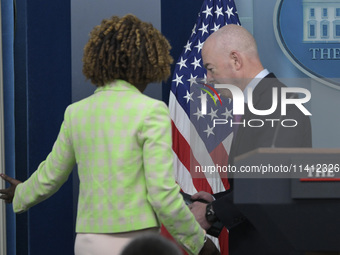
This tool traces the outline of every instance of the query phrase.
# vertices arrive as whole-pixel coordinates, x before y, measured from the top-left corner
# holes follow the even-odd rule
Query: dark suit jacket
[[[276,111],[272,114],[268,116],[257,116],[250,112],[247,105],[245,105],[245,113],[242,120],[259,119],[264,121],[264,126],[257,128],[239,125],[237,134],[232,143],[229,159],[229,163],[233,164],[235,157],[260,147],[270,147],[274,144],[275,147],[311,147],[311,127],[309,117],[304,115],[294,104],[287,107],[287,116],[281,116],[281,87],[287,87],[283,84],[271,73],[259,82],[253,92],[253,104],[255,109],[260,110],[270,109],[272,105],[272,88],[278,88],[278,106]],[[265,255],[280,254],[278,251],[267,242],[247,219],[242,214],[238,207],[233,202],[233,182],[230,178],[231,189],[226,192],[219,193],[214,195],[216,199],[213,203],[213,208],[217,216],[227,228],[229,231],[229,245],[230,255],[245,255],[249,254],[254,255],[258,254]],[[299,124],[295,127],[279,127],[277,133],[277,138],[274,138],[277,122],[275,122],[274,129],[271,122],[265,121],[265,119],[295,119]],[[290,253],[285,250],[283,254],[295,254],[294,252]],[[294,95],[288,95],[289,98]]]

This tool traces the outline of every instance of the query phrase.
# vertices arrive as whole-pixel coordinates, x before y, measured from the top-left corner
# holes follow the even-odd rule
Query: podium
[[[265,166],[267,170],[276,166],[276,170],[282,170],[285,166],[291,170],[295,168],[295,172],[285,173],[278,172],[272,173],[234,173],[234,202],[248,219],[269,242],[276,246],[278,250],[294,250],[304,252],[329,252],[340,251],[340,173],[339,169],[340,163],[340,149],[292,148],[260,148],[234,158],[236,169],[248,169]]]

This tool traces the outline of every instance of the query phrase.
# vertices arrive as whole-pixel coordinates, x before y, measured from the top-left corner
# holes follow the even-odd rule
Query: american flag
[[[232,118],[232,106],[230,100],[221,98],[221,103],[217,94],[212,91],[208,86],[204,85],[206,78],[206,71],[203,66],[201,53],[204,42],[209,35],[225,25],[232,24],[240,24],[235,4],[233,0],[204,0],[203,4],[199,13],[198,18],[191,35],[184,48],[176,64],[172,80],[169,102],[169,106],[172,122],[173,148],[175,161],[175,174],[176,180],[183,191],[189,194],[193,194],[199,191],[206,191],[210,193],[216,193],[229,189],[229,184],[226,175],[222,173],[209,173],[205,172],[210,166],[226,166],[228,161],[228,156],[232,139],[232,129],[227,125],[214,125],[214,119],[227,119]],[[227,254],[227,232],[225,229],[220,236],[220,245],[222,254]],[[207,110],[205,116],[202,112],[202,108],[201,101],[207,99]]]

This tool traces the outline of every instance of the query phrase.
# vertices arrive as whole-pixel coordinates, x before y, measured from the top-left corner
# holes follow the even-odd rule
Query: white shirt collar
[[[246,87],[243,92],[244,96],[244,101],[247,105],[248,101],[248,89],[251,89],[253,91],[260,81],[262,79],[268,75],[269,73],[270,72],[266,69],[263,69],[261,72],[256,75]]]

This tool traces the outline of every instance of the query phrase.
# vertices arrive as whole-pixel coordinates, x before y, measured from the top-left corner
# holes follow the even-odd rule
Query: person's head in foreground
[[[182,255],[181,250],[172,242],[159,234],[147,234],[136,238],[129,243],[122,251],[121,255],[146,255],[144,254],[151,255]]]

